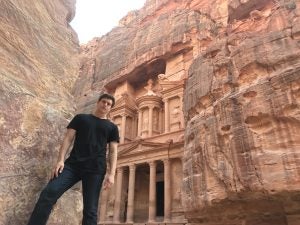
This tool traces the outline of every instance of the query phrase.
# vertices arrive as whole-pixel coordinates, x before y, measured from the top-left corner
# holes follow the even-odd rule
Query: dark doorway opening
[[[162,181],[156,183],[156,216],[164,216],[164,182]]]

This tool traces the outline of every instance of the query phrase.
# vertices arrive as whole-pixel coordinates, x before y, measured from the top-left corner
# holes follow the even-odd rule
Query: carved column
[[[169,132],[170,127],[169,123],[170,125],[169,115],[170,117],[169,108],[169,100],[167,99],[166,98],[164,102],[165,112],[165,133]]]
[[[153,135],[153,122],[154,108],[156,108],[160,109],[162,106],[162,100],[160,96],[154,95],[150,94],[152,95],[144,95],[137,99],[138,110],[142,112],[142,116],[139,116],[140,123],[139,124],[140,129],[139,133],[145,137],[149,137]],[[145,119],[145,121],[141,121],[142,119],[144,120]]]
[[[178,96],[180,97],[180,105],[181,103],[180,108],[180,121],[181,125],[180,123],[180,129],[184,128],[185,125],[183,111],[183,96],[182,95]]]
[[[132,132],[132,137],[134,138],[138,135],[137,131],[138,121],[136,117],[134,117],[133,122],[134,120]]]
[[[120,217],[121,199],[122,188],[123,178],[123,167],[121,167],[117,169],[117,175],[116,190],[114,206],[114,211],[113,222],[115,223],[119,223],[120,221]]]
[[[138,129],[137,136],[141,136],[142,122],[142,113],[139,109],[138,114]]]
[[[148,133],[148,137],[151,137],[153,132],[153,106],[149,106],[149,118]]]
[[[164,167],[164,222],[166,222],[166,223],[171,221],[171,184],[170,167],[170,163],[169,159],[165,159],[164,161],[163,159]]]
[[[163,110],[162,108],[159,112],[159,129],[160,133],[164,133],[164,115]]]
[[[102,223],[102,224],[106,222],[107,205],[108,198],[109,192],[108,190],[104,190],[101,192],[100,203],[101,201],[100,206],[99,214],[100,216],[98,223]]]
[[[126,122],[126,115],[122,115],[121,128],[121,135],[120,133],[121,137],[120,143],[124,143],[125,137]]]
[[[134,209],[134,203],[135,185],[135,177],[136,167],[133,163],[133,165],[130,165],[129,168],[130,173],[129,176],[128,195],[127,215],[127,223],[133,223]]]
[[[148,221],[151,222],[155,222],[156,214],[156,162],[154,161],[149,163],[150,169],[150,177],[149,194],[149,217]]]

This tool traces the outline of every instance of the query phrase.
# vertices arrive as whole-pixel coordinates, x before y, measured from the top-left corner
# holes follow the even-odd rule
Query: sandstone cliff
[[[68,24],[74,16],[76,3],[72,0],[64,1],[57,0],[51,1],[42,1],[2,0],[0,12],[0,103],[0,139],[0,225],[20,225],[25,224],[36,200],[37,195],[48,180],[47,176],[55,159],[62,133],[74,110],[74,103],[70,91],[78,73],[78,43],[77,36]],[[73,224],[80,224],[80,215],[76,216],[76,210],[80,211],[82,205],[77,203],[77,209],[73,207],[75,201],[70,199],[81,199],[80,193],[75,191],[69,193],[72,197],[62,199],[65,209],[70,203],[75,212],[69,211],[59,218],[60,224],[67,224],[66,220]],[[56,211],[52,217],[51,222],[57,224]]]
[[[299,96],[300,81],[299,2],[291,1],[229,1],[228,8],[228,24],[225,29],[224,37],[212,41],[193,63],[190,69],[185,95],[185,115],[188,121],[185,139],[186,150],[184,172],[184,191],[183,200],[188,218],[192,218],[196,221],[205,221],[240,224],[243,220],[247,224],[299,224],[299,203],[298,199],[300,183],[300,155],[299,148],[300,140],[299,131],[300,125]]]

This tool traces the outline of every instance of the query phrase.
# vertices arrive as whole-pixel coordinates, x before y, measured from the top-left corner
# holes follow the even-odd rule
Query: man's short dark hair
[[[98,103],[102,98],[103,100],[103,98],[112,100],[112,106],[111,106],[112,108],[115,104],[115,100],[114,96],[111,95],[107,93],[103,93],[105,94],[101,94],[98,99]]]

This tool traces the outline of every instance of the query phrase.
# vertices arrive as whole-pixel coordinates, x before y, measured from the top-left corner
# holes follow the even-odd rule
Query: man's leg
[[[83,202],[84,207],[83,212],[83,218],[82,225],[97,225],[97,218],[98,204],[101,187],[104,177],[105,174],[84,174],[82,178],[82,182]]]
[[[62,172],[58,177],[51,180],[41,193],[38,201],[36,204],[28,223],[28,225],[46,225],[48,219],[50,214],[53,207],[53,206],[62,194],[70,188],[81,179],[80,178],[71,168],[65,166],[65,167]]]

